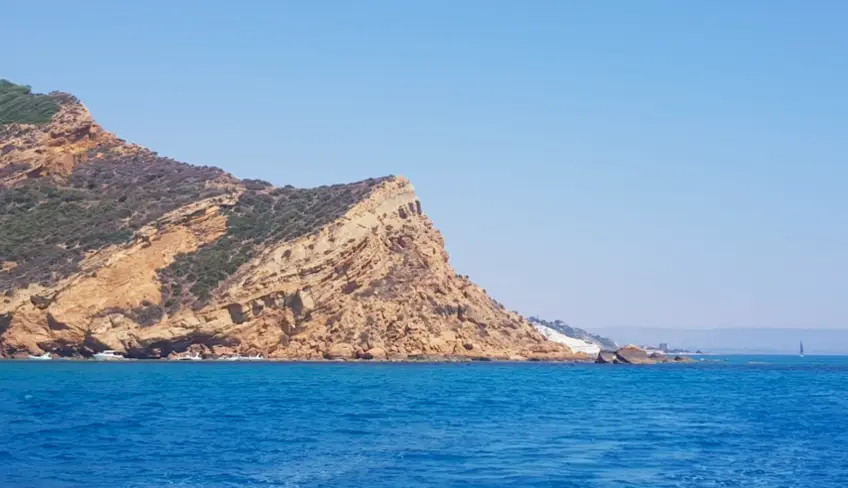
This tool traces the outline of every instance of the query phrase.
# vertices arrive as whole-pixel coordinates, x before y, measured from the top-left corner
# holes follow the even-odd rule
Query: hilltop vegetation
[[[5,79],[0,79],[0,125],[15,123],[26,124],[43,124],[49,122],[54,114],[59,110],[59,103],[50,95],[32,94],[30,86],[17,85]]]
[[[367,196],[371,189],[382,180],[372,179],[358,183],[318,187],[310,189],[298,189],[290,186],[275,188],[267,183],[256,180],[243,181],[247,189],[233,207],[225,210],[227,217],[227,233],[215,242],[202,247],[193,253],[180,255],[171,265],[159,271],[165,308],[174,309],[183,304],[195,302],[200,305],[207,301],[216,287],[242,265],[252,259],[263,246],[270,243],[293,240],[311,233],[341,217],[356,203]]]
[[[144,151],[130,155],[103,146],[89,151],[85,162],[76,165],[67,177],[25,179],[0,190],[0,293],[35,283],[48,286],[78,271],[86,253],[129,242],[141,227],[153,223],[165,214],[190,203],[232,190],[236,181],[217,168],[191,166]],[[173,264],[158,271],[166,309],[173,309],[186,304],[204,304],[221,282],[254,257],[263,246],[269,243],[295,239],[312,233],[343,215],[354,204],[364,198],[379,181],[374,179],[355,184],[326,186],[311,189],[277,188],[262,180],[243,180],[244,190],[235,205],[221,209],[227,218],[227,231],[224,236],[192,253],[179,255]],[[79,102],[73,96],[56,92],[46,95],[33,94],[30,88],[0,79],[0,123],[40,124],[49,122],[62,104]],[[0,178],[14,175],[30,167],[28,163],[12,160],[0,169]],[[226,181],[226,185],[216,184],[215,180]],[[0,132],[0,139],[9,134]]]
[[[13,262],[15,267],[0,275],[0,291],[25,286],[30,283],[52,284],[78,270],[85,253],[128,241],[136,230],[175,209],[196,200],[220,194],[224,191],[209,183],[225,174],[218,169],[192,166],[150,154],[129,158],[112,155],[107,151],[102,158],[78,165],[65,181],[31,180],[17,186],[0,188],[0,261]]]
[[[14,263],[14,267],[0,274],[0,292],[34,283],[51,285],[79,270],[79,264],[88,252],[129,242],[140,228],[155,221],[167,213],[192,202],[222,194],[226,191],[215,180],[229,177],[217,168],[191,166],[147,153],[131,157],[115,154],[106,148],[91,152],[89,162],[78,164],[66,180],[28,180],[16,186],[0,188],[0,262]],[[173,310],[184,304],[205,303],[219,284],[252,258],[265,244],[295,239],[314,232],[343,215],[352,206],[365,197],[380,180],[372,179],[359,183],[299,189],[290,186],[277,188],[258,180],[244,180],[245,191],[234,206],[222,209],[227,219],[227,233],[218,240],[191,253],[179,255],[173,264],[159,271],[165,308]]]

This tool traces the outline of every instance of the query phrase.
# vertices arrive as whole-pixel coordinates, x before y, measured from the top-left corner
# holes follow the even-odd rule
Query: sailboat
[[[802,340],[800,343],[800,351],[799,355],[800,357],[804,357],[804,348]]]

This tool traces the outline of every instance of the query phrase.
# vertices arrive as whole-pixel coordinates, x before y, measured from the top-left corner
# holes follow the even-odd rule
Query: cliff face
[[[0,128],[0,354],[8,357],[25,353],[53,352],[64,356],[86,356],[109,348],[137,358],[156,358],[191,350],[207,355],[255,354],[288,359],[354,358],[378,359],[435,356],[562,359],[575,357],[568,348],[544,339],[525,319],[505,309],[450,267],[441,236],[426,216],[410,182],[398,176],[312,189],[278,188],[257,180],[238,180],[217,169],[185,165],[126,142],[103,130],[73,96],[51,93],[55,108],[47,121],[37,124],[10,123]]]

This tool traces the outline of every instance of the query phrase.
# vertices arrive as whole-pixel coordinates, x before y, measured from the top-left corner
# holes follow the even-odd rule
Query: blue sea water
[[[407,364],[202,363],[0,362],[0,488],[128,487],[577,487],[600,488],[625,487],[848,487],[848,357],[732,357],[726,363],[640,367],[533,363]]]

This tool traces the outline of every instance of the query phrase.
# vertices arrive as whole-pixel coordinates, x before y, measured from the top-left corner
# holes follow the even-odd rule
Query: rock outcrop
[[[616,356],[619,362],[627,364],[652,364],[656,363],[655,359],[652,359],[645,350],[634,345],[629,345],[621,348],[616,352]]]
[[[629,345],[621,348],[614,352],[610,351],[600,351],[594,361],[599,364],[632,364],[639,365],[665,363],[691,363],[696,361],[688,357],[679,355],[671,357],[658,353],[653,353],[649,355],[646,350],[634,345]]]
[[[87,357],[106,348],[137,358],[163,358],[188,351],[206,356],[259,353],[270,359],[386,359],[425,358],[564,359],[579,358],[568,347],[546,340],[520,315],[510,312],[450,266],[441,235],[427,217],[411,183],[399,176],[313,189],[277,188],[258,180],[239,180],[218,169],[185,165],[117,138],[100,127],[73,96],[53,93],[57,109],[49,121],[40,125],[13,123],[0,128],[0,355],[10,357],[24,353]]]

